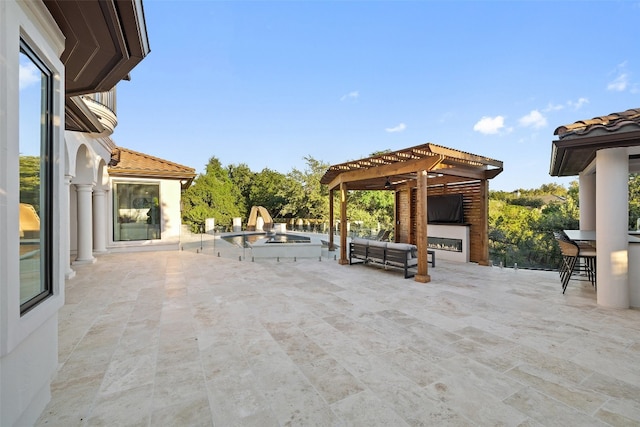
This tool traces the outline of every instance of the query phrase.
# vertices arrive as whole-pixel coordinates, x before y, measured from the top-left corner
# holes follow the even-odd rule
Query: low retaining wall
[[[252,244],[247,244],[251,250],[251,256],[255,258],[274,258],[278,257],[283,258],[319,258],[322,254],[322,243],[267,243],[267,239],[262,239]]]

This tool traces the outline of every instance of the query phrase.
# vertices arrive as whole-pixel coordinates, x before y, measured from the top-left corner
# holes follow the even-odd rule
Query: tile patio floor
[[[363,426],[476,425],[535,426],[640,425],[640,311],[597,308],[593,291],[589,284],[571,281],[566,295],[562,295],[557,273],[483,267],[439,261],[428,285],[404,279],[401,273],[370,266],[342,266],[330,259],[247,262],[184,251],[107,254],[99,257],[97,264],[77,267],[77,276],[66,284],[66,304],[59,314],[59,370],[52,384],[52,399],[36,425],[43,426]]]

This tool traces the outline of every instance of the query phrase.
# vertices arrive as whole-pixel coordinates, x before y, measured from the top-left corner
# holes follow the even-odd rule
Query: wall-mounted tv
[[[463,198],[463,194],[451,194],[447,195],[428,196],[427,200],[428,222],[430,223],[453,224],[460,224],[464,223]]]

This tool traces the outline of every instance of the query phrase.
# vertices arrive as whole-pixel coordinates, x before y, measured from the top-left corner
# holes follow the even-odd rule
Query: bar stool
[[[563,261],[559,271],[564,295],[569,281],[574,274],[584,272],[594,288],[597,289],[596,278],[596,249],[587,243],[579,243],[569,239],[563,232],[554,232],[554,236],[561,250]]]

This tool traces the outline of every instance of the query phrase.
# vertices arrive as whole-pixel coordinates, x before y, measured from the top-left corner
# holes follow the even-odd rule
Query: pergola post
[[[423,283],[432,281],[428,272],[428,251],[427,214],[427,170],[420,170],[417,175],[417,224],[416,242],[418,258],[417,273],[415,276],[415,281]]]
[[[334,216],[334,190],[330,188],[329,193],[329,238],[328,251],[335,251],[334,240],[334,223],[335,225]]]
[[[489,184],[487,179],[482,179],[480,183],[480,199],[482,214],[481,213],[480,236],[479,235],[481,251],[480,258],[478,261],[478,265],[487,266],[489,265],[489,246],[488,241],[489,223],[488,219],[489,215],[489,192],[488,190]]]
[[[340,257],[339,264],[344,265],[349,263],[347,256],[347,189],[346,183],[340,183]]]

